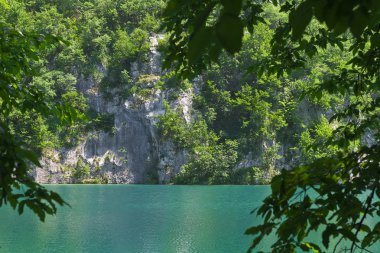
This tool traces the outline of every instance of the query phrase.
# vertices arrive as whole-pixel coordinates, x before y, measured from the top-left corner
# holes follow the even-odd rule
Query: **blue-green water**
[[[41,223],[34,214],[27,212],[21,216],[8,208],[0,208],[0,252],[8,252],[12,253],[25,252],[47,253],[58,252],[86,252],[97,253],[116,252],[149,253],[160,252],[164,253],[177,252],[184,253],[205,252],[209,253],[216,252],[245,252],[250,244],[252,237],[244,235],[245,229],[257,223],[255,216],[250,214],[251,210],[260,205],[261,201],[270,191],[270,187],[260,186],[158,186],[136,185],[60,185],[47,187],[60,193],[72,207],[59,208],[57,216],[47,218],[46,223]]]
[[[41,223],[37,217],[28,210],[21,216],[8,207],[0,207],[0,253],[23,253],[27,252],[38,253],[49,253],[58,252],[79,253],[83,252],[96,253],[169,253],[173,252],[184,253],[223,253],[246,252],[253,238],[245,235],[244,231],[249,227],[260,222],[255,215],[250,214],[251,210],[260,205],[262,200],[270,193],[270,187],[264,186],[180,186],[116,185],[49,185],[47,187],[59,193],[72,207],[61,207],[55,217],[47,217],[46,223]],[[268,251],[275,238],[271,237],[266,239],[256,251],[263,250]],[[320,244],[320,236],[315,232],[308,241]],[[380,245],[372,247],[372,252],[380,252]]]

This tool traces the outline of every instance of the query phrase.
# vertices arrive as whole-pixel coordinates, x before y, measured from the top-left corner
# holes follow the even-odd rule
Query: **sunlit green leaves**
[[[313,250],[312,251],[312,252],[316,252],[317,253],[322,252],[319,246],[314,243],[308,242],[300,244],[300,248],[304,250],[305,251]]]
[[[63,205],[65,203],[58,195],[47,190],[42,186],[34,182],[29,174],[31,166],[41,166],[36,153],[26,148],[25,141],[19,140],[15,135],[14,131],[11,131],[13,116],[18,115],[26,115],[35,114],[46,118],[54,116],[58,118],[64,115],[68,115],[73,120],[79,116],[76,111],[69,106],[62,106],[53,102],[51,98],[35,85],[30,85],[26,82],[39,72],[34,66],[40,61],[41,53],[44,50],[59,45],[62,40],[56,37],[49,35],[45,35],[30,31],[22,32],[14,27],[14,24],[8,24],[0,21],[0,99],[2,104],[0,108],[0,162],[1,166],[0,179],[0,205],[9,203],[13,209],[17,209],[22,215],[25,205],[38,215],[41,221],[44,221],[46,214],[52,215],[56,213],[56,204]],[[60,107],[59,113],[55,110]],[[42,121],[38,121],[34,123],[37,124]],[[37,126],[42,128],[45,126]]]
[[[223,0],[225,1],[211,1],[207,2],[199,1],[192,2],[191,6],[187,3],[173,0],[168,3],[166,11],[164,13],[164,27],[171,31],[176,32],[170,43],[177,46],[176,54],[168,57],[173,57],[171,63],[174,59],[185,72],[193,71],[191,67],[204,69],[207,64],[199,64],[206,58],[202,57],[197,57],[197,63],[190,61],[188,67],[184,57],[178,53],[187,51],[183,43],[177,43],[186,40],[187,36],[193,37],[198,30],[193,27],[199,27],[204,25],[207,19],[213,19],[217,21],[217,25],[209,27],[216,30],[218,39],[224,49],[231,53],[235,53],[240,47],[241,38],[245,27],[252,33],[254,24],[266,21],[259,15],[263,12],[259,5],[249,2]],[[356,37],[360,37],[364,30],[376,24],[380,9],[379,5],[376,0],[363,1],[357,0],[342,1],[338,0],[334,1],[327,1],[305,0],[298,3],[289,1],[279,4],[283,12],[289,15],[289,21],[292,32],[292,40],[299,41],[306,32],[307,26],[314,17],[319,21],[327,25],[328,29],[338,35],[343,33],[348,30]],[[206,55],[204,48],[200,47],[199,54]],[[212,9],[217,10],[219,14],[215,15]],[[241,15],[241,9],[244,9],[244,15]],[[181,23],[182,19],[190,22]],[[194,59],[193,54],[186,54],[190,56]],[[277,0],[274,4],[278,6]]]
[[[234,1],[228,0],[220,1],[197,1],[190,3],[171,0],[168,4],[163,16],[164,20],[163,24],[164,28],[174,32],[170,37],[169,42],[172,48],[167,55],[165,67],[169,67],[174,65],[179,67],[178,71],[187,76],[194,74],[194,71],[202,70],[212,61],[216,61],[223,49],[232,54],[236,53],[241,49],[245,23],[242,19],[241,12],[243,1]],[[261,9],[256,7],[254,15],[258,15]],[[188,20],[187,16],[192,12],[192,18]],[[247,23],[252,27],[253,22],[252,20]],[[182,24],[182,19],[190,21]],[[214,11],[219,8],[221,11]]]
[[[276,252],[294,252],[296,247],[317,252],[326,250],[319,246],[303,241],[311,231],[322,229],[322,242],[328,253],[331,248],[331,238],[339,238],[352,242],[355,247],[360,244],[358,233],[364,233],[363,247],[367,247],[380,237],[376,226],[372,231],[365,218],[380,214],[374,210],[380,206],[369,194],[379,187],[379,126],[379,77],[378,72],[380,65],[378,28],[380,19],[380,2],[376,0],[305,0],[301,1],[271,1],[274,5],[279,6],[282,12],[289,17],[289,21],[273,25],[276,29],[271,44],[270,58],[255,63],[251,70],[261,76],[276,75],[279,80],[284,77],[295,75],[301,71],[310,71],[309,79],[314,86],[304,93],[309,98],[315,100],[317,104],[327,97],[344,98],[345,105],[332,108],[333,115],[330,120],[334,130],[330,126],[317,129],[304,135],[306,142],[310,142],[312,150],[317,151],[322,142],[332,148],[326,152],[312,154],[312,159],[304,165],[289,171],[284,171],[272,180],[272,193],[264,202],[258,212],[265,222],[246,231],[254,235],[252,250],[270,231],[277,231],[279,238],[273,245],[272,250]],[[253,34],[254,18],[243,15],[236,17],[235,5],[229,6],[229,1],[213,1],[216,14],[212,17],[216,24],[210,22],[209,27],[213,29],[222,47],[232,54],[239,49],[239,37],[232,41],[229,36],[243,36],[245,27]],[[173,48],[176,56],[186,49],[187,36],[193,36],[191,25],[202,10],[203,5],[196,1],[195,15],[187,9],[182,12],[180,7],[189,6],[178,1],[177,10],[181,15],[166,17],[167,25],[177,39]],[[307,70],[308,63],[321,56],[322,52],[326,55],[325,60],[330,69],[321,70],[311,68]],[[342,59],[338,60],[329,59],[328,54],[331,47],[338,47],[342,52]],[[207,66],[208,52],[203,50],[198,60],[202,62],[194,71],[201,71]],[[235,102],[241,108],[249,107],[249,101],[238,97]],[[188,67],[185,59],[178,57],[179,65],[184,68]],[[324,140],[316,141],[318,134],[330,135]],[[249,5],[242,4],[242,13],[249,13]],[[316,30],[314,17],[322,25]],[[233,27],[240,27],[235,32],[227,31]],[[222,8],[231,9],[228,16]],[[242,18],[243,30],[237,18]],[[249,126],[249,122],[245,118],[244,127]],[[372,135],[369,141],[362,141]],[[358,196],[365,196],[365,202]]]
[[[304,32],[313,15],[321,22],[326,24],[330,30],[334,31],[338,35],[343,33],[349,29],[355,37],[360,37],[367,26],[371,26],[375,24],[379,14],[380,8],[376,0],[366,1],[365,2],[357,0],[341,1],[326,1],[304,0],[297,7],[290,11],[289,18],[290,23],[293,29],[293,35],[295,39],[299,39]],[[287,9],[292,9],[290,5]],[[294,21],[298,19],[298,23]]]

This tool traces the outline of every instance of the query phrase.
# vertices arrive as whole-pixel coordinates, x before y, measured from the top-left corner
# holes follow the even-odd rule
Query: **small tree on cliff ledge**
[[[305,251],[322,252],[337,252],[344,241],[350,252],[359,249],[369,252],[368,248],[380,238],[380,221],[376,224],[369,224],[367,217],[380,217],[380,148],[379,144],[380,102],[380,0],[302,0],[298,1],[210,0],[195,0],[191,1],[177,0],[169,0],[164,15],[164,28],[170,35],[165,67],[169,68],[173,67],[184,77],[191,77],[203,70],[213,61],[217,61],[223,49],[232,55],[240,50],[245,29],[254,34],[255,25],[266,20],[263,15],[263,5],[274,5],[288,16],[288,22],[278,24],[272,40],[271,57],[265,62],[261,62],[252,70],[259,76],[264,73],[276,74],[280,77],[304,66],[305,62],[329,46],[336,46],[350,53],[352,57],[340,70],[338,75],[329,75],[307,92],[318,99],[327,93],[347,96],[347,105],[331,118],[338,127],[328,142],[339,147],[339,151],[325,158],[316,160],[311,163],[288,171],[284,170],[271,181],[272,193],[264,201],[261,207],[256,210],[258,215],[263,217],[263,223],[248,229],[245,233],[255,235],[250,252],[268,235],[275,231],[278,239],[272,245],[272,252],[295,252],[298,247]],[[307,241],[307,237],[313,230],[321,232],[322,245]],[[317,31],[309,29],[309,23],[317,21],[323,25]],[[361,141],[369,132],[373,139],[370,143]],[[353,142],[361,143],[359,148],[352,150],[350,147]],[[348,40],[351,46],[345,46]],[[330,239],[334,239],[334,243],[330,243]]]

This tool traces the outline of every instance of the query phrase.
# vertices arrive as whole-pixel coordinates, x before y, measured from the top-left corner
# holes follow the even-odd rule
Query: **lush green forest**
[[[270,53],[268,58],[252,68],[251,73],[257,71],[259,79],[275,73],[278,80],[300,74],[309,69],[306,76],[310,83],[305,92],[320,103],[327,97],[342,96],[343,102],[333,105],[334,113],[328,120],[334,126],[332,131],[320,126],[310,129],[301,135],[301,140],[311,145],[304,162],[290,170],[281,170],[281,174],[273,178],[271,182],[272,193],[265,200],[256,213],[264,219],[263,223],[249,229],[245,232],[256,236],[251,247],[251,251],[268,235],[275,231],[278,238],[272,245],[272,252],[294,252],[298,249],[316,252],[324,252],[321,246],[306,239],[312,231],[321,231],[322,243],[326,250],[330,246],[330,238],[336,238],[333,251],[337,251],[342,241],[349,241],[349,252],[360,250],[369,252],[368,247],[378,241],[380,223],[372,224],[366,218],[379,215],[378,209],[379,203],[375,196],[379,197],[379,106],[379,61],[379,20],[380,6],[378,1],[341,1],[337,0],[323,1],[304,0],[306,1],[270,1],[270,5],[277,6],[286,19],[272,26],[275,30],[270,43]],[[200,71],[208,68],[210,62],[216,62],[223,51],[233,54],[244,50],[245,29],[254,36],[259,25],[267,24],[265,3],[253,1],[196,1],[189,3],[176,0],[170,0],[164,13],[164,26],[173,33],[168,41],[172,47],[166,59],[166,63],[173,65],[181,76],[191,76]],[[329,52],[324,62],[334,59],[334,54],[330,50],[335,47],[340,49],[342,62],[328,63],[324,69],[314,65],[325,52]],[[327,139],[320,141],[313,138],[323,132]],[[315,70],[319,78],[310,78]],[[326,120],[321,120],[321,125],[326,125]],[[196,9],[195,13],[190,13],[190,9]],[[369,135],[374,137],[368,142]],[[324,150],[317,149],[324,146]]]
[[[180,109],[167,107],[166,114],[160,117],[158,125],[162,139],[173,141],[179,150],[187,150],[187,162],[183,165],[179,174],[173,178],[173,183],[196,184],[257,184],[266,183],[283,168],[288,168],[323,157],[337,149],[332,145],[327,145],[326,141],[339,124],[327,122],[333,112],[343,107],[345,95],[331,95],[325,92],[315,96],[311,95],[315,84],[336,73],[349,57],[338,47],[350,47],[349,41],[335,46],[329,46],[308,62],[304,68],[279,77],[276,73],[261,73],[263,64],[271,58],[271,42],[275,29],[287,17],[279,13],[279,8],[266,3],[263,7],[265,23],[256,25],[253,33],[244,34],[242,50],[232,57],[225,52],[201,74],[201,81],[195,83],[196,91],[193,98],[192,122],[185,122]],[[87,133],[94,131],[113,131],[113,114],[99,113],[89,106],[86,96],[80,90],[80,84],[91,78],[96,84],[96,88],[104,98],[127,100],[136,93],[149,98],[150,89],[140,86],[141,80],[133,81],[131,77],[131,64],[136,61],[148,64],[148,57],[150,45],[149,36],[156,33],[164,33],[160,26],[160,17],[166,4],[160,1],[75,1],[71,2],[9,1],[3,3],[3,24],[13,26],[21,31],[53,35],[62,40],[58,43],[40,51],[40,59],[31,63],[37,72],[21,81],[43,93],[46,100],[72,105],[72,112],[87,116],[87,120],[78,120],[69,126],[62,125],[55,117],[46,117],[33,110],[22,111],[16,108],[6,117],[11,132],[29,148],[41,155],[53,149],[71,148],[88,137]],[[169,68],[153,89],[172,90],[171,100],[175,100],[179,93],[187,91],[193,85],[191,81],[183,81]],[[168,48],[167,35],[158,44],[164,56]],[[81,168],[74,174],[80,177],[87,172]],[[310,29],[317,31],[321,26],[314,23]],[[249,161],[258,161],[251,166]]]
[[[53,100],[71,104],[77,113],[87,114],[88,120],[84,121],[79,121],[69,127],[62,126],[52,118],[43,117],[32,110],[23,113],[18,110],[12,111],[7,120],[13,132],[31,148],[40,153],[45,149],[72,146],[79,142],[87,130],[95,128],[99,130],[103,129],[112,128],[108,115],[96,115],[96,112],[90,111],[85,97],[78,90],[78,83],[81,79],[94,78],[106,97],[109,89],[119,85],[128,93],[128,63],[137,58],[143,60],[149,48],[149,32],[155,32],[158,28],[158,16],[163,6],[163,2],[153,1],[144,3],[129,1],[122,2],[106,1],[59,1],[55,2],[47,1],[2,1],[2,7],[1,20],[4,27],[14,27],[22,32],[56,36],[61,41],[45,49],[39,50],[39,60],[29,59],[36,73],[21,80],[26,84],[43,93],[46,100]],[[99,79],[99,66],[106,68],[109,73],[106,78]]]
[[[163,102],[165,112],[157,117],[156,127],[161,141],[171,141],[176,149],[186,154],[186,161],[169,183],[184,184],[272,184],[272,193],[258,213],[265,217],[265,224],[250,229],[246,233],[257,234],[253,247],[272,230],[278,229],[279,239],[274,247],[277,252],[291,252],[297,247],[307,250],[319,250],[318,245],[302,242],[308,233],[322,224],[327,225],[322,242],[326,246],[333,235],[351,240],[356,248],[359,230],[367,234],[360,247],[364,248],[380,238],[378,226],[372,229],[363,222],[366,215],[375,215],[379,202],[373,202],[374,194],[378,195],[379,137],[378,58],[380,42],[378,15],[379,5],[370,0],[363,5],[351,0],[340,13],[341,1],[324,1],[319,5],[312,1],[211,1],[187,3],[180,1],[97,0],[87,1],[0,0],[0,35],[1,77],[0,98],[1,162],[6,165],[0,175],[2,203],[8,202],[21,213],[25,204],[41,217],[56,212],[55,204],[65,203],[57,195],[42,188],[28,177],[28,168],[39,165],[38,159],[47,155],[50,150],[70,149],[87,139],[95,132],[113,133],[115,115],[94,110],[81,86],[90,80],[94,83],[93,92],[110,101],[127,101],[137,96],[148,101],[154,90],[168,91],[170,95]],[[132,63],[149,64],[151,49],[151,36],[161,34],[158,47],[164,62],[162,76],[142,75],[137,81],[132,78]],[[184,93],[192,94],[191,120],[186,120],[182,108],[170,106]],[[78,182],[89,179],[90,168],[84,163],[74,168]],[[22,195],[13,194],[12,187],[18,188],[25,184],[32,190]],[[320,194],[319,202],[313,202],[307,192],[311,189]],[[370,191],[370,195],[365,202],[358,200],[358,195]],[[327,217],[338,217],[338,224],[333,226]],[[304,192],[301,201],[293,199],[298,191]],[[154,79],[154,86],[140,85]],[[11,175],[15,167],[19,175]],[[151,182],[157,183],[153,175]]]

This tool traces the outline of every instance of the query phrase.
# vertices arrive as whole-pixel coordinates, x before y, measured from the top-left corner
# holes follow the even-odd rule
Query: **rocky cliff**
[[[139,82],[140,86],[149,90],[149,94],[143,96],[133,93],[127,100],[120,97],[117,89],[111,90],[112,98],[105,98],[99,91],[99,84],[91,78],[80,78],[76,88],[85,94],[89,101],[90,108],[98,113],[106,113],[113,116],[114,121],[111,132],[99,131],[90,132],[78,146],[69,149],[53,150],[46,152],[41,162],[42,168],[35,169],[33,175],[38,183],[75,183],[79,182],[96,183],[165,183],[176,173],[184,162],[185,156],[184,151],[179,151],[175,149],[173,144],[168,141],[161,141],[158,135],[156,126],[157,116],[164,113],[163,101],[168,99],[171,90],[162,91],[155,88],[155,84],[159,81],[162,74],[160,58],[160,54],[157,50],[159,35],[150,36],[151,45],[148,63],[133,62],[129,71],[132,82]],[[190,119],[190,112],[192,104],[192,90],[180,93],[179,97],[170,103],[171,107],[177,107],[182,108],[185,119]],[[106,76],[107,71],[103,66],[99,66],[99,72]]]
[[[192,108],[194,99],[200,95],[200,87],[206,83],[202,77],[195,79],[192,88],[177,89],[173,88],[163,88],[162,83],[167,80],[161,68],[161,55],[157,48],[161,35],[151,35],[150,40],[150,48],[147,59],[134,61],[129,64],[127,69],[129,81],[128,86],[122,84],[107,88],[106,93],[101,87],[101,80],[107,77],[109,71],[106,66],[98,64],[96,68],[101,78],[87,77],[77,73],[77,90],[86,96],[90,109],[99,115],[108,115],[110,120],[108,130],[94,128],[83,137],[81,142],[74,147],[45,151],[41,160],[42,168],[35,169],[32,174],[36,181],[41,183],[168,183],[180,170],[181,166],[185,164],[189,158],[189,150],[182,149],[168,138],[162,138],[157,128],[158,116],[165,114],[165,101],[169,102],[169,106],[181,111],[181,116],[188,124],[194,117]],[[272,176],[278,173],[278,169],[288,169],[299,163],[300,150],[293,148],[294,140],[284,140],[279,142],[274,138],[265,138],[251,150],[239,153],[239,158],[230,170],[231,175],[238,175],[240,170],[243,174],[238,177],[236,183],[268,182]],[[302,100],[295,113],[307,125],[311,124],[324,112],[317,107],[314,107]],[[253,179],[247,180],[240,177],[256,177],[256,173],[260,175],[260,180]],[[287,134],[288,138],[293,138],[294,129],[289,129]],[[261,168],[262,172],[256,172],[257,168]],[[173,87],[180,86],[176,83]],[[127,88],[128,94],[124,95]]]

